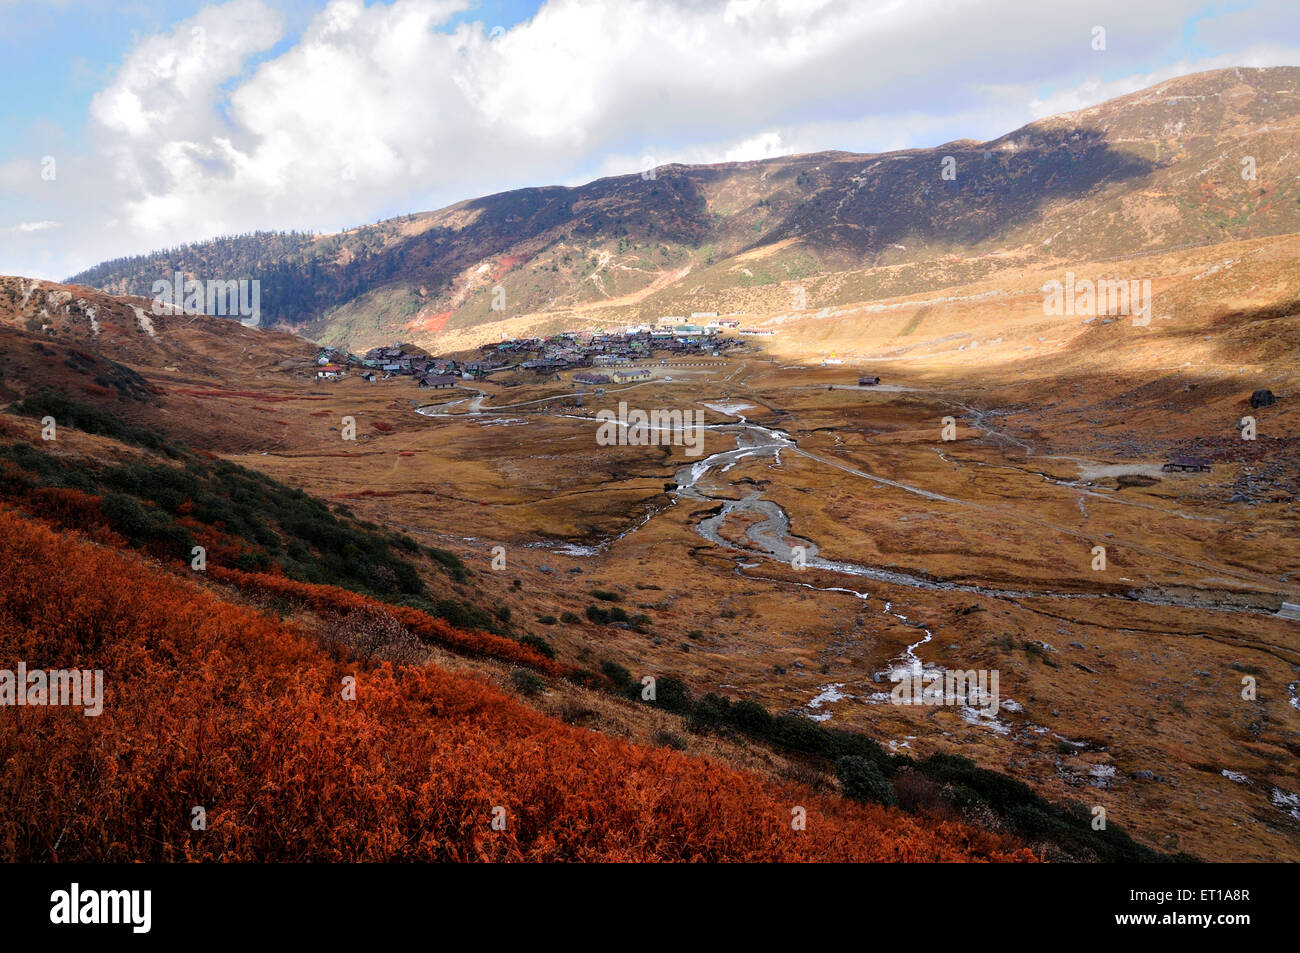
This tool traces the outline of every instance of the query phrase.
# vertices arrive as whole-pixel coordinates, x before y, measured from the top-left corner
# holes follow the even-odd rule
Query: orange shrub
[[[280,575],[248,572],[212,565],[208,571],[210,577],[243,590],[299,600],[317,612],[345,613],[362,609],[379,610],[393,617],[414,634],[427,641],[436,643],[461,654],[493,658],[538,669],[552,675],[565,674],[563,667],[530,648],[511,639],[485,632],[461,630],[418,609],[393,605],[335,586],[302,582]]]
[[[103,669],[106,680],[103,715],[86,718],[78,708],[0,707],[0,856],[9,861],[731,860],[940,861],[1033,859],[996,836],[958,824],[914,819],[891,809],[850,804],[674,752],[644,747],[563,724],[521,704],[478,678],[431,668],[382,665],[369,670],[334,662],[296,627],[250,608],[229,603],[197,581],[172,575],[136,555],[105,549],[0,512],[0,658],[37,666]],[[806,831],[791,830],[796,805],[807,809]],[[192,830],[193,808],[206,811],[206,830]],[[346,676],[357,678],[354,701],[341,694]],[[504,809],[505,830],[492,829],[496,808]]]
[[[26,490],[21,497],[21,507],[32,515],[49,521],[60,527],[77,530],[106,545],[125,546],[127,541],[112,530],[110,522],[101,509],[102,497],[76,489],[51,487],[37,487]]]

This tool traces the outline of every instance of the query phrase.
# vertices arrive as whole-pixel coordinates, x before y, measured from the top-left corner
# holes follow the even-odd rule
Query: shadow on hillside
[[[1032,146],[1010,150],[965,143],[906,153],[897,158],[857,157],[825,160],[816,173],[790,166],[772,178],[809,181],[813,190],[773,228],[747,247],[751,248],[798,235],[804,243],[822,241],[827,249],[872,256],[895,244],[973,245],[994,240],[1028,224],[1045,204],[1082,199],[1098,188],[1141,178],[1158,169],[1158,163],[1112,147],[1101,130],[1074,128],[1035,133]],[[951,156],[950,177],[944,178],[945,158]]]
[[[300,325],[368,293],[399,284],[403,295],[385,303],[399,314],[414,314],[458,287],[465,272],[495,258],[491,283],[562,239],[599,244],[621,240],[664,242],[696,248],[714,244],[729,250],[744,241],[729,225],[733,218],[710,211],[706,197],[740,174],[734,166],[663,166],[653,174],[608,177],[574,188],[555,186],[521,189],[465,201],[446,210],[443,224],[407,235],[399,218],[333,236],[257,233],[107,263],[91,270],[98,279],[86,283],[148,295],[154,279],[178,270],[194,275],[260,279],[262,323]],[[1142,178],[1158,167],[1155,162],[1114,148],[1099,129],[1035,130],[1029,143],[1017,138],[1014,149],[959,143],[879,157],[834,153],[764,161],[763,185],[746,210],[776,224],[745,245],[746,249],[796,236],[820,251],[869,260],[896,243],[959,248],[1000,240],[1019,245],[1051,236],[1011,236],[1033,222],[1044,206],[1081,199],[1101,188]],[[585,275],[584,262],[575,258],[564,263]],[[951,156],[951,176],[945,177],[945,158]]]

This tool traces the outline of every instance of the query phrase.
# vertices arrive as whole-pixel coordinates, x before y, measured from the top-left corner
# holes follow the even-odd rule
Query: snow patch
[[[809,709],[819,709],[825,704],[837,702],[852,697],[840,691],[844,687],[844,683],[831,683],[821,688],[819,694],[809,701],[805,707]],[[807,716],[812,720],[822,722],[829,720],[832,716],[829,711]]]
[[[141,307],[134,305],[130,305],[135,314],[139,328],[147,334],[151,338],[156,338],[157,336],[155,328],[151,318]]]
[[[1287,813],[1296,820],[1300,820],[1300,794],[1290,793],[1275,787],[1272,793],[1271,799],[1273,804]]]

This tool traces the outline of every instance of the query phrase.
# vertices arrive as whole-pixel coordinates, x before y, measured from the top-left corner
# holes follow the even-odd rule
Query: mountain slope
[[[556,722],[525,707],[477,678],[430,667],[339,661],[313,642],[311,630],[234,601],[193,581],[178,578],[130,554],[113,552],[0,510],[0,616],[6,657],[43,659],[50,667],[101,669],[106,674],[103,714],[87,718],[78,708],[17,708],[0,723],[0,850],[7,861],[225,861],[525,860],[948,861],[1033,859],[997,837],[956,823],[909,818],[899,812],[777,787],[754,776],[668,751],[648,749]],[[807,830],[791,829],[791,805],[807,806]],[[347,679],[356,679],[356,699],[345,698]],[[201,807],[204,824],[190,823]]]
[[[183,735],[188,706],[204,712],[247,694],[238,681],[245,675],[258,685],[279,685],[286,669],[276,668],[285,644],[301,637],[328,667],[302,662],[323,681],[364,670],[368,681],[381,659],[393,662],[402,686],[404,667],[433,664],[456,673],[474,672],[513,692],[559,734],[538,742],[538,750],[566,744],[580,760],[637,739],[632,751],[674,747],[758,776],[760,785],[806,784],[837,812],[832,772],[847,795],[864,796],[851,786],[855,771],[875,776],[864,799],[899,804],[922,830],[958,820],[992,837],[990,851],[1007,853],[1013,840],[1052,860],[1165,860],[1116,826],[1094,833],[1083,805],[1070,800],[1051,802],[1010,777],[946,753],[919,759],[888,751],[869,734],[828,727],[788,710],[776,715],[752,701],[694,692],[675,674],[681,662],[655,665],[661,695],[647,703],[641,682],[609,657],[618,627],[544,615],[563,582],[542,596],[518,549],[509,574],[482,571],[481,547],[454,543],[464,559],[425,540],[444,540],[392,492],[367,523],[341,503],[329,504],[278,479],[183,446],[184,430],[156,432],[116,417],[119,397],[88,392],[86,403],[54,389],[35,391],[0,413],[0,569],[0,616],[15,656],[127,674],[130,731],[159,718],[147,689],[131,679],[147,659],[160,680],[182,688],[168,697],[178,720],[166,730]],[[209,733],[237,764],[226,774],[204,762],[194,774],[229,793],[244,774],[304,802],[317,787],[371,812],[355,828],[381,840],[395,823],[381,803],[352,799],[313,767],[301,789],[269,769],[259,753],[264,745],[297,745],[281,736],[253,737],[258,729],[241,723],[246,709],[234,703],[231,710],[208,715]],[[398,426],[363,450],[304,455],[310,469],[332,473],[316,490],[330,500],[348,499],[337,476],[360,465],[367,485],[383,487],[387,458],[412,456],[409,432]],[[700,842],[716,843],[720,858],[804,857],[801,846],[786,854],[780,826],[768,839],[768,819],[750,819],[731,831],[739,840],[697,829],[693,839],[668,843],[667,853],[631,856],[695,857]],[[469,854],[357,853],[316,829],[288,847],[263,826],[235,824],[239,843],[221,842],[226,856],[465,856]],[[346,721],[319,725],[305,714],[328,704],[330,693],[309,679],[285,699],[269,697],[259,716],[312,726],[302,743],[310,749],[333,731],[371,731],[374,724]],[[9,798],[10,833],[40,856],[49,856],[48,845],[29,846],[48,835],[44,806],[62,796],[57,780],[32,801],[18,787],[0,795]],[[166,859],[187,850],[201,857],[203,845],[156,833],[167,818],[116,804],[114,810],[132,850],[153,851],[157,845],[132,840],[141,829],[163,845],[164,852],[141,855]],[[423,739],[432,725],[442,732],[443,696],[421,695],[412,711],[386,711],[381,722]],[[847,857],[948,857],[912,843],[901,850],[848,833]],[[51,715],[56,735],[37,753],[44,762],[65,765],[86,739]],[[573,835],[556,857],[619,856],[601,827],[589,839]],[[684,780],[664,798],[714,798],[708,779],[656,767]],[[384,770],[411,782],[430,754],[417,746],[383,754],[416,759]],[[56,545],[9,527],[9,513],[47,525],[67,542]],[[219,660],[201,686],[189,681],[199,647],[218,660],[244,653],[234,669]],[[224,620],[221,639],[172,608],[179,603]],[[429,806],[431,823],[449,826],[469,808],[445,800]],[[30,737],[0,737],[0,757],[34,757]],[[467,739],[463,760],[483,761],[476,744],[497,745],[492,733]],[[257,403],[215,397],[238,422]],[[268,803],[240,787],[238,816]],[[519,748],[510,748],[513,770],[540,776]],[[131,606],[100,604],[109,596],[106,579],[114,592],[132,591]],[[608,737],[596,743],[558,722],[594,727]],[[70,567],[53,583],[36,572],[37,564]],[[816,795],[797,787],[790,803],[812,809]],[[59,423],[56,440],[42,439],[42,418],[49,415]],[[206,569],[196,574],[191,560],[196,544],[205,549]],[[87,858],[123,847],[93,839]],[[100,620],[89,626],[67,606],[73,601]],[[301,411],[294,429],[314,428],[315,412]],[[263,613],[229,613],[226,606],[252,603]],[[583,599],[590,582],[582,579],[566,598]],[[545,783],[568,791],[574,787],[554,772]],[[183,636],[157,622],[175,614]],[[282,645],[269,654],[256,643],[264,637]],[[275,457],[253,455],[254,466],[276,465]],[[482,702],[485,709],[498,710],[497,693]],[[106,746],[119,744],[114,728],[107,727]],[[554,801],[558,795],[531,789],[529,795]],[[261,394],[265,401],[278,397],[279,384]],[[688,805],[682,818],[696,818],[698,805]],[[210,591],[215,602],[199,600],[196,590]],[[545,638],[523,629],[544,624]],[[136,788],[149,788],[149,779],[132,778]],[[522,729],[512,724],[499,729],[514,736]],[[149,776],[158,769],[146,749]],[[565,800],[555,810],[581,810]],[[11,330],[18,341],[36,333]],[[367,765],[379,749],[365,748]]]
[[[433,344],[441,333],[523,315],[537,324],[621,322],[716,308],[722,299],[756,313],[790,307],[790,283],[809,281],[809,308],[871,300],[878,270],[909,264],[908,286],[888,289],[897,294],[972,280],[984,271],[1010,263],[1122,255],[1300,231],[1300,155],[1291,148],[1300,130],[1300,68],[1222,70],[1184,77],[1087,109],[1038,121],[997,139],[874,155],[826,153],[696,167],[669,165],[645,175],[610,177],[575,188],[532,188],[502,193],[329,236],[254,234],[105,263],[71,279],[115,292],[148,295],[153,281],[179,270],[197,278],[260,278],[265,318],[329,343],[360,347],[400,338]],[[1253,163],[1255,178],[1243,178],[1243,159]]]
[[[874,804],[860,804],[661,747],[652,748],[563,723],[492,686],[502,662],[554,680],[554,690],[574,691],[571,672],[512,639],[448,625],[402,599],[388,604],[339,587],[372,586],[345,565],[373,536],[329,517],[318,504],[255,474],[186,454],[176,469],[135,454],[133,433],[102,434],[83,417],[41,448],[33,423],[5,414],[0,423],[0,647],[7,658],[29,660],[27,668],[102,672],[101,713],[38,703],[8,708],[0,724],[0,856],[9,861],[760,860],[921,861],[1034,860],[1013,838],[940,816],[913,816]],[[303,506],[340,539],[322,541],[314,557],[296,540],[275,575],[226,569],[250,552],[240,534],[273,551],[269,522],[252,525],[241,510],[268,492],[282,517],[272,536],[301,523],[290,511]],[[290,578],[313,563],[327,572],[333,556],[342,575],[319,585]],[[209,548],[210,565],[196,573],[187,558],[196,538]],[[384,558],[391,569],[410,568],[410,552],[394,557],[381,546],[362,559]],[[807,827],[790,823],[802,811]]]

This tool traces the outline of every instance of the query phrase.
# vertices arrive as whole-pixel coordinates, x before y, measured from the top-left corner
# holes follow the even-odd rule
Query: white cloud
[[[873,151],[1000,135],[1046,112],[1077,108],[1172,75],[1214,65],[1300,63],[1300,56],[1266,25],[1286,21],[1283,0],[1258,0],[1250,15],[1221,14],[1240,51],[1218,63],[1180,58],[1175,25],[1201,7],[1192,0],[1097,0],[1084,4],[1043,5],[1039,0],[644,0],[548,0],[532,18],[492,37],[486,24],[445,25],[469,0],[396,0],[392,2],[331,1],[298,36],[285,37],[282,18],[261,0],[237,0],[205,8],[167,33],[141,39],[92,103],[89,154],[59,156],[58,182],[39,183],[29,158],[0,164],[0,189],[21,194],[23,219],[63,222],[57,233],[18,233],[0,220],[0,269],[58,277],[107,257],[253,228],[337,228],[506,189],[639,171],[647,154],[657,163],[730,161],[825,149]],[[1108,25],[1108,52],[1090,50],[1090,29],[1096,22]],[[1198,28],[1211,33],[1217,21],[1205,18]]]
[[[791,150],[783,147],[781,134],[777,132],[767,132],[746,140],[725,152],[723,161],[730,162],[739,162],[763,159],[790,154]]]

